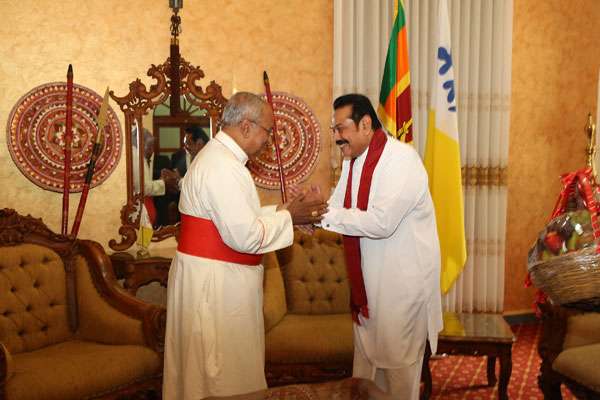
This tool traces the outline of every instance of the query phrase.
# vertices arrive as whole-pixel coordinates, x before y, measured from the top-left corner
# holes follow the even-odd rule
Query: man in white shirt
[[[260,262],[262,254],[291,245],[293,240],[293,224],[317,223],[327,208],[323,201],[309,201],[300,196],[283,205],[261,207],[255,185],[249,171],[245,166],[248,158],[259,153],[272,132],[273,116],[270,107],[256,95],[239,91],[228,102],[222,115],[222,129],[194,159],[183,179],[179,209],[181,216],[181,228],[178,247],[169,272],[164,367],[163,398],[170,400],[197,400],[212,396],[229,396],[266,389],[264,370],[264,331],[262,307],[263,267]]]
[[[167,211],[168,199],[166,192],[176,190],[178,177],[176,172],[170,170],[170,162],[168,157],[163,155],[156,155],[154,149],[155,138],[150,131],[144,128],[144,160],[143,164],[144,184],[144,206],[146,209],[152,225],[156,228],[159,226],[167,224]],[[134,191],[139,192],[140,188],[139,157],[137,131],[137,127],[135,127],[132,133],[133,169],[133,177]]]
[[[427,338],[434,353],[437,345],[437,336],[442,327],[440,281],[440,256],[434,209],[428,186],[428,177],[417,152],[411,146],[393,139],[385,133],[368,98],[357,93],[338,97],[334,103],[333,135],[345,158],[340,179],[329,202],[329,209],[321,222],[323,228],[343,234],[346,259],[351,287],[351,305],[354,322],[354,335],[355,351],[353,376],[373,380],[396,399],[418,399],[421,369]]]

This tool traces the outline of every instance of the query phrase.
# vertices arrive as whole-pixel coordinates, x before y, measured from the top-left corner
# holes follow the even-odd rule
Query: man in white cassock
[[[325,202],[304,200],[302,195],[283,205],[261,207],[253,180],[245,164],[249,157],[260,152],[272,131],[273,117],[270,107],[256,95],[239,91],[230,99],[223,112],[221,130],[194,159],[183,179],[179,207],[181,215],[181,228],[177,251],[170,268],[167,295],[167,321],[165,345],[163,394],[165,400],[197,400],[212,396],[229,396],[265,389],[263,303],[263,268],[260,255],[291,245],[293,241],[293,224],[317,223],[326,209]]]
[[[442,328],[440,281],[440,254],[434,209],[428,186],[428,178],[419,156],[413,147],[392,138],[385,133],[368,98],[362,95],[352,94],[338,97],[334,103],[334,118],[332,131],[344,157],[340,179],[329,202],[329,209],[321,222],[322,228],[344,234],[344,247],[351,286],[351,306],[354,323],[354,357],[353,376],[372,380],[395,399],[418,399],[421,369],[427,338],[435,354],[438,333]]]
[[[168,188],[177,188],[177,174],[169,170],[170,164],[168,157],[160,155],[155,155],[154,148],[155,139],[150,131],[145,128],[143,129],[144,141],[144,160],[143,164],[144,184],[144,199],[143,206],[152,225],[157,227],[161,225],[166,225],[167,219],[167,212],[166,207],[169,201],[165,196]],[[138,146],[138,128],[136,123],[132,131],[133,161],[133,183],[135,193],[140,191],[139,153]]]

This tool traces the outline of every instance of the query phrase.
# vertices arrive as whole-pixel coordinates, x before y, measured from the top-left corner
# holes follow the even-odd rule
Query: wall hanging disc
[[[67,83],[57,82],[38,86],[19,99],[10,114],[7,124],[7,145],[12,158],[19,169],[27,178],[40,187],[51,191],[62,192],[64,165],[64,137],[66,122],[66,103]],[[74,84],[73,91],[73,117],[70,188],[70,192],[81,192],[84,182],[95,134],[97,130],[95,121],[104,97],[88,88]],[[116,114],[113,109],[109,106],[102,150],[97,160],[91,186],[97,186],[107,179],[117,166],[121,152],[121,128]]]
[[[291,184],[296,184],[306,179],[315,167],[318,158],[320,147],[320,126],[314,114],[307,104],[301,99],[292,95],[281,92],[273,92],[273,100],[278,132],[278,139],[286,185]],[[280,185],[277,159],[272,137],[269,137],[268,142],[262,152],[249,160],[248,165],[257,186],[268,189],[279,189]]]

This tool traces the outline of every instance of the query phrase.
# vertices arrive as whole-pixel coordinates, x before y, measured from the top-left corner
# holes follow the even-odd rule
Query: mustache
[[[350,143],[346,140],[344,139],[340,139],[335,141],[336,145],[341,146],[345,144],[349,144]]]

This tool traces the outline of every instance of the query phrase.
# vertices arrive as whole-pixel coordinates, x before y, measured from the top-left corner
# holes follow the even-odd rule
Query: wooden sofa
[[[73,240],[53,233],[38,219],[22,216],[10,209],[0,210],[0,400],[42,399],[47,400],[141,398],[160,397],[165,308],[140,302],[120,288],[115,279],[110,261],[98,243],[85,240]]]
[[[600,369],[598,365],[600,361],[600,312],[586,312],[553,305],[547,303],[541,305],[543,325],[543,330],[538,346],[539,353],[542,359],[538,381],[539,386],[543,393],[545,399],[554,400],[562,399],[560,388],[564,383],[578,399],[600,399]]]
[[[341,238],[337,234],[318,229],[312,236],[296,231],[293,246],[267,255],[264,260],[265,271],[264,288],[264,297],[266,376],[270,386],[293,383],[319,382],[351,376],[353,355],[352,323],[349,308],[349,290]]]

